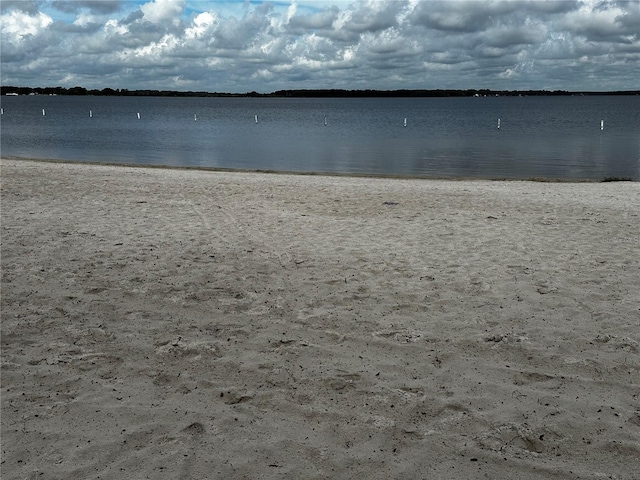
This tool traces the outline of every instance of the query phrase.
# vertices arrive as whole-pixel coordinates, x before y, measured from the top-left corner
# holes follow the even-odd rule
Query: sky
[[[563,0],[479,1],[455,0],[320,0],[274,1],[234,0],[210,1],[194,0],[0,0],[1,45],[1,85],[40,87],[51,86],[98,88],[157,89],[239,93],[255,91],[265,93],[283,89],[462,89],[603,91],[640,89],[640,1]]]

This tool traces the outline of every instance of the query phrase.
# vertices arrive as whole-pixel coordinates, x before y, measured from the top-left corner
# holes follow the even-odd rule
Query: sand
[[[240,173],[35,162],[4,159],[1,165],[2,367],[2,479],[619,479],[640,479],[640,183],[561,183],[361,178]]]

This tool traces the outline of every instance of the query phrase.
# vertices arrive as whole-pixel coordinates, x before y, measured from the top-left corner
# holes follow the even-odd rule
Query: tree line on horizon
[[[61,87],[30,87],[0,86],[0,95],[60,95],[83,96],[135,96],[174,97],[277,97],[281,98],[338,97],[361,97],[463,97],[486,96],[550,96],[583,95],[640,95],[640,90],[632,91],[620,91],[598,92],[556,90],[552,91],[544,90],[502,90],[480,89],[416,89],[382,90],[369,89],[361,90],[333,89],[306,89],[280,90],[269,93],[248,92],[244,93],[235,93],[192,91],[154,90],[147,89],[137,90],[105,88],[101,89],[88,89],[78,86],[69,88]]]

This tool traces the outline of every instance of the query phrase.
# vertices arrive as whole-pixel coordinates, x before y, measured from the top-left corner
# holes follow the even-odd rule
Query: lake
[[[485,97],[473,98],[202,98],[42,96],[6,96],[1,98],[1,154],[7,156],[99,162],[305,172],[468,178],[543,178],[568,180],[622,177],[640,181],[640,96]]]

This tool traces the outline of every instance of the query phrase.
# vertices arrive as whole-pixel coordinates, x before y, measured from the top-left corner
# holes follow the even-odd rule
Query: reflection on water
[[[640,97],[528,97],[417,99],[318,99],[216,98],[42,97],[7,97],[2,99],[1,145],[3,155],[89,161],[295,171],[428,176],[515,178],[545,177],[562,179],[624,177],[640,180]]]

